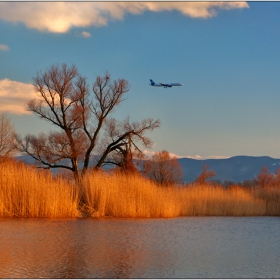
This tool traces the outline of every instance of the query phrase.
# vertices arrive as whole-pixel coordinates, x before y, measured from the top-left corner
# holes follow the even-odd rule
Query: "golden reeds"
[[[102,172],[95,172],[95,173],[87,175],[84,182],[84,188],[85,196],[87,199],[87,204],[92,211],[92,216],[135,217],[172,217],[180,215],[180,211],[176,204],[175,197],[172,193],[174,190],[170,188],[164,188],[159,186],[147,179],[135,174],[126,175],[121,173],[115,173],[111,174]]]
[[[196,185],[192,187],[180,187],[178,186],[162,187],[138,175],[132,174],[130,175],[95,173],[91,175],[88,175],[84,184],[84,189],[87,199],[87,203],[92,211],[90,215],[103,216],[128,217],[167,217],[190,216],[227,216],[264,215],[266,211],[265,202],[260,198],[255,196],[249,191],[237,186],[226,189],[220,186],[202,185]]]
[[[239,186],[233,186],[226,189],[221,186],[205,185],[163,187],[137,174],[112,173],[104,172],[88,172],[79,186],[68,180],[64,179],[60,176],[53,178],[51,172],[37,169],[11,160],[1,160],[0,165],[0,217],[80,217],[84,216],[101,217],[107,216],[116,217],[154,217],[203,216],[248,216],[271,215],[280,215],[280,189],[267,190],[255,189],[246,189]]]
[[[280,214],[280,188],[273,187],[269,187],[267,188],[260,188],[254,191],[254,194],[257,198],[262,200],[265,204],[265,215],[270,216],[279,216]]]
[[[28,166],[23,163],[19,163],[11,160],[2,160],[0,163],[0,217],[52,217],[75,217],[79,216],[78,207],[78,193],[76,190],[76,186],[60,178],[54,178],[49,171],[42,170],[38,170],[32,166]]]

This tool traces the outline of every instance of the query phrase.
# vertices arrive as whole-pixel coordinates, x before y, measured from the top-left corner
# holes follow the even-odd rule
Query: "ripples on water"
[[[280,278],[280,217],[185,217],[172,219],[92,219],[0,219],[0,278]]]

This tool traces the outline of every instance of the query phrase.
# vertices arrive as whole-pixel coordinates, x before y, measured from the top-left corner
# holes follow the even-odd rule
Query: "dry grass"
[[[265,205],[265,215],[270,216],[279,216],[280,214],[280,188],[278,187],[279,188],[271,187],[273,188],[258,189],[253,192],[255,197],[264,201]]]
[[[135,217],[167,217],[190,216],[240,216],[265,215],[266,211],[266,202],[249,191],[237,186],[226,189],[221,187],[205,185],[198,185],[191,187],[161,187],[150,181],[140,176],[134,175],[110,174],[96,173],[87,176],[84,186],[86,200],[89,207],[89,214],[93,216]]]
[[[176,204],[176,199],[174,195],[174,188],[161,188],[151,181],[138,175],[133,174],[129,175],[125,175],[120,173],[110,174],[102,172],[99,172],[90,174],[85,178],[84,185],[84,192],[91,216],[103,216],[126,217],[172,217],[180,215],[180,210]]]
[[[202,185],[198,186],[194,186],[186,190],[184,194],[185,197],[188,201],[188,207],[185,215],[198,216],[260,216],[265,214],[265,203],[262,199],[257,198],[248,190],[242,188],[238,186],[234,186],[230,188],[226,189],[220,186]]]
[[[60,178],[54,178],[50,172],[33,168],[22,163],[15,162],[11,160],[1,160],[0,165],[0,217],[52,217],[75,217],[79,216],[78,207],[78,194],[75,186]]]
[[[135,174],[126,175],[122,173],[91,172],[87,174],[79,188],[69,181],[60,177],[54,178],[50,172],[38,170],[24,164],[9,160],[1,160],[0,165],[0,217],[48,217],[52,218],[59,217],[79,217],[83,216],[102,217],[106,216],[119,217],[167,217],[190,216],[245,216],[280,215],[280,189],[269,189],[265,190],[257,189],[246,189],[239,186],[233,186],[227,189],[218,186],[204,185],[197,185],[190,187],[182,187],[176,186],[162,187],[147,179]]]

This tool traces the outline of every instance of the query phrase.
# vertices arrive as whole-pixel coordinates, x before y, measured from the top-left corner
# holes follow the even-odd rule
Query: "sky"
[[[198,159],[217,158],[225,158],[239,155],[280,157],[280,2],[119,2],[0,2],[0,113],[8,114],[18,134],[22,134],[47,132],[55,128],[24,109],[26,102],[36,96],[32,85],[33,79],[39,71],[44,71],[52,65],[64,63],[76,65],[80,73],[92,84],[97,76],[109,71],[113,79],[125,78],[131,86],[124,102],[115,110],[113,116],[120,120],[130,115],[131,120],[140,121],[145,118],[161,119],[161,127],[148,134],[155,144],[146,154],[165,150],[178,157],[189,157]],[[149,86],[150,78],[156,82],[171,83],[183,83],[182,87],[163,88]]]

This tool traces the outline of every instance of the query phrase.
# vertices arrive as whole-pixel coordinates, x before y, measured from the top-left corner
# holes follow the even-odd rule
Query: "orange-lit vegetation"
[[[167,217],[190,216],[225,216],[280,215],[280,188],[246,188],[239,186],[233,186],[226,188],[209,184],[186,186],[175,185],[166,187],[156,183],[135,173],[129,175],[122,172],[113,172],[109,173],[98,171],[88,172],[79,186],[61,176],[53,177],[49,171],[42,171],[30,166],[10,160],[1,160],[0,165],[0,217],[80,217],[84,216],[101,217],[105,216],[120,217]]]
[[[28,166],[23,163],[19,163],[9,159],[2,159],[0,162],[0,217],[48,217],[52,218],[57,217],[75,217],[79,216],[78,205],[79,200],[75,185],[60,178],[54,178],[50,172],[45,170],[38,170],[32,166]]]
[[[235,186],[226,189],[221,186],[215,186],[207,184],[203,185],[185,186],[175,186],[163,187],[153,182],[138,175],[108,174],[92,174],[87,176],[84,186],[85,196],[89,206],[90,215],[96,216],[135,217],[167,217],[190,216],[227,216],[279,215],[280,211],[275,209],[270,209],[270,212],[267,211],[267,200],[269,191],[254,191]],[[274,201],[280,202],[280,190],[275,191]]]

